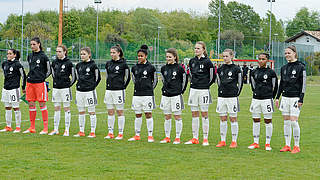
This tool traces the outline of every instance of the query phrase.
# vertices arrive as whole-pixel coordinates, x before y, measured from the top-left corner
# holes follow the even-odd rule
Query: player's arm
[[[239,69],[238,74],[238,96],[239,96],[242,90],[243,84],[242,74],[241,69]]]
[[[302,78],[302,86],[300,94],[299,101],[298,101],[301,105],[299,106],[301,106],[303,102],[304,96],[306,89],[306,81],[307,77],[305,68],[304,67],[303,65]]]
[[[101,80],[101,77],[100,72],[97,66],[95,66],[95,78],[96,82],[95,80],[96,84],[96,88],[97,87]]]
[[[181,69],[182,75],[182,93],[181,93],[182,95],[185,91],[187,87],[188,79],[187,80],[187,75],[184,69],[183,68]]]
[[[19,70],[21,76],[22,82],[22,90],[25,91],[26,85],[26,81],[27,77],[26,79],[26,74],[23,67],[21,66],[23,65],[20,65]]]
[[[214,72],[214,68],[212,62],[211,64],[211,60],[208,64],[209,68],[209,73],[210,77],[209,84],[210,86],[215,82],[216,76]]]
[[[75,66],[72,66],[71,71],[71,78],[70,87],[75,83],[77,79],[76,75],[76,71],[74,67]]]
[[[152,78],[153,85],[153,89],[155,89],[157,85],[158,81],[157,73],[155,68],[154,67],[153,80]]]
[[[276,72],[273,72],[272,83],[273,95],[273,97],[274,99],[277,93],[278,87],[278,79],[275,73]]]
[[[48,78],[51,74],[51,67],[50,62],[47,56],[45,56],[46,66],[47,67],[46,78]]]
[[[124,81],[124,87],[126,88],[128,85],[131,79],[130,76],[130,70],[127,64],[126,64],[125,68]]]

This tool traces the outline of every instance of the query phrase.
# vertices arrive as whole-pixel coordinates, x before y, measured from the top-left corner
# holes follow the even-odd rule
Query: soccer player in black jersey
[[[107,61],[105,68],[106,68],[106,89],[104,101],[106,105],[108,113],[108,134],[104,139],[114,139],[114,134],[113,129],[114,131],[115,113],[115,108],[118,116],[118,131],[119,129],[118,135],[115,139],[119,140],[123,139],[123,134],[125,123],[124,109],[125,99],[125,90],[128,85],[130,81],[130,71],[125,59],[124,60],[124,55],[120,45],[117,45],[110,48],[110,54],[113,60]]]
[[[176,137],[173,144],[180,144],[180,137],[182,130],[182,125],[183,127],[181,113],[184,108],[184,104],[182,95],[186,89],[187,83],[187,76],[183,68],[179,63],[179,59],[178,55],[177,50],[173,48],[169,48],[166,52],[166,59],[167,63],[161,67],[161,72],[163,84],[162,91],[162,95],[160,107],[163,111],[165,115],[165,120],[164,125],[165,135],[166,137],[159,143],[168,143],[172,140],[170,139],[171,125],[171,117],[173,113],[175,119],[176,125]]]
[[[224,64],[218,68],[217,73],[218,95],[217,105],[216,112],[219,113],[220,119],[220,130],[221,140],[216,147],[221,147],[226,146],[227,123],[228,113],[231,124],[232,141],[229,148],[237,148],[238,125],[237,114],[240,110],[238,97],[242,89],[243,82],[242,73],[240,67],[234,64],[233,65],[234,52],[230,49],[225,49],[223,53]]]
[[[266,128],[266,137],[265,150],[269,151],[272,149],[270,145],[272,134],[273,127],[272,126],[272,113],[274,112],[273,103],[273,99],[276,95],[278,87],[278,80],[275,71],[266,66],[269,59],[269,54],[265,53],[261,53],[258,57],[259,57],[258,64],[259,62],[259,67],[251,71],[250,76],[251,88],[253,93],[253,97],[250,108],[250,112],[252,113],[253,123],[253,131],[254,143],[247,148],[254,149],[259,148],[260,124],[261,112],[263,115]]]
[[[135,136],[127,140],[130,141],[135,141],[140,140],[140,134],[142,122],[142,112],[144,112],[146,117],[147,126],[148,134],[148,142],[154,142],[153,133],[153,122],[152,111],[155,107],[154,92],[154,88],[156,87],[158,80],[156,72],[156,68],[147,60],[148,54],[148,46],[143,44],[137,53],[138,59],[138,63],[132,67],[132,80],[134,84],[134,93],[132,101],[132,108],[135,112],[136,116],[135,121]]]
[[[306,91],[306,71],[305,66],[302,62],[297,59],[298,58],[297,51],[295,46],[290,46],[285,49],[285,56],[288,62],[288,63],[281,68],[281,78],[278,92],[276,98],[276,105],[282,112],[283,117],[284,121],[284,133],[286,144],[280,151],[283,152],[287,151],[291,151],[291,153],[296,153],[300,152],[299,142],[300,138],[300,127],[298,123],[298,119],[300,112],[300,110],[303,104],[304,95]],[[293,133],[294,141],[295,145],[292,151],[290,146],[291,142],[291,137]],[[282,94],[281,103],[279,107],[279,99]]]
[[[209,106],[212,102],[209,87],[214,83],[215,79],[214,68],[212,63],[208,57],[205,43],[201,41],[196,43],[194,50],[196,56],[190,60],[189,63],[191,81],[190,82],[190,91],[189,95],[188,104],[191,108],[192,114],[192,128],[193,138],[184,144],[199,144],[198,136],[199,136],[199,122],[200,110],[201,112],[202,119],[203,139],[203,145],[205,146],[209,145],[208,139],[209,131],[209,123],[208,112]]]
[[[2,90],[2,96],[1,101],[4,102],[5,107],[5,111],[6,127],[0,131],[1,132],[14,131],[12,132],[17,133],[21,131],[21,112],[19,106],[21,93],[20,90],[20,77],[22,80],[22,90],[25,91],[26,83],[26,75],[23,67],[20,63],[19,61],[20,57],[20,52],[14,49],[9,49],[7,52],[7,61],[2,62],[2,67],[4,75],[4,86]],[[12,107],[14,110],[15,117],[16,123],[16,129],[13,131],[11,124],[12,120]]]

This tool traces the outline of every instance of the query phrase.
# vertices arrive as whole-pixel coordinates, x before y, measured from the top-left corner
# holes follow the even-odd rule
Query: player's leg
[[[90,118],[91,131],[88,137],[90,138],[94,138],[96,137],[95,133],[97,121],[95,110],[95,105],[91,106],[89,106],[88,109],[88,111]]]
[[[284,122],[284,133],[285,141],[286,145],[279,151],[282,152],[291,151],[291,141],[292,131],[290,117],[290,102],[289,98],[285,97],[282,97],[279,110],[282,111],[282,114]]]
[[[48,132],[48,112],[47,108],[46,103],[45,101],[41,101],[43,102],[39,102],[40,109],[42,114],[43,124],[44,128],[43,129],[40,133],[41,134],[47,134]]]
[[[120,104],[116,105],[116,106],[118,118],[118,135],[115,139],[119,140],[123,139],[123,135],[125,126],[125,122],[124,109],[124,104]]]
[[[220,134],[221,138],[220,142],[215,146],[217,147],[222,147],[226,146],[227,126],[227,108],[226,99],[224,98],[218,97],[217,102],[216,112],[219,114],[220,120]]]
[[[5,112],[6,126],[5,128],[0,130],[0,132],[14,131],[13,130],[11,124],[12,126],[12,107],[11,103],[5,103]]]
[[[61,103],[57,102],[54,102],[54,130],[49,133],[48,135],[58,135],[59,133],[59,128],[61,111]]]
[[[135,136],[127,140],[130,141],[135,141],[140,140],[140,136],[142,121],[142,102],[141,97],[135,96],[133,96],[132,103],[132,108],[135,112]]]
[[[15,128],[14,133],[19,133],[21,130],[21,112],[19,106],[19,102],[15,103],[13,103],[13,107],[15,116],[16,124],[16,130]]]
[[[170,138],[171,128],[171,124],[172,118],[171,118],[172,116],[171,111],[164,111],[165,117],[164,124],[165,138],[159,142],[162,143],[169,143],[171,142]]]
[[[63,103],[65,114],[65,131],[63,135],[64,136],[69,136],[69,132],[71,121],[71,113],[70,106],[70,102],[65,102]]]

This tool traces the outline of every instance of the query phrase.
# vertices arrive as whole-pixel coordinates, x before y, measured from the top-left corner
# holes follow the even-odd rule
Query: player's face
[[[31,41],[30,43],[32,51],[35,52],[41,51],[40,50],[40,43],[38,43],[35,41]]]
[[[10,60],[14,59],[16,56],[11,50],[8,50],[7,53],[7,59]]]
[[[268,61],[268,57],[267,59],[266,55],[262,54],[260,56],[259,54],[258,62],[260,67],[266,67]]]
[[[83,62],[84,61],[88,61],[90,58],[90,56],[87,51],[81,51],[80,55]]]
[[[141,65],[141,63],[145,63],[147,58],[146,54],[142,52],[139,52],[137,56],[138,56],[138,61]]]
[[[297,60],[296,59],[295,55],[296,57],[296,53],[292,50],[288,48],[286,48],[285,51],[285,56],[287,61],[290,62]]]
[[[120,58],[120,52],[118,52],[114,49],[110,49],[110,55],[112,58],[112,60],[119,60]]]
[[[177,61],[174,60],[176,59],[174,55],[170,53],[166,53],[166,60],[168,64],[173,64]]]
[[[57,58],[62,60],[63,59],[65,58],[65,53],[61,47],[57,47],[56,50],[56,54]]]
[[[202,45],[200,44],[196,44],[194,49],[195,55],[199,57],[202,56],[203,52],[204,54],[204,49]]]
[[[223,52],[223,59],[226,64],[230,64],[232,61],[232,57],[229,52]]]

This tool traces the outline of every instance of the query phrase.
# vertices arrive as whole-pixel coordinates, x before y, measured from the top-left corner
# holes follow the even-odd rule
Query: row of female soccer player
[[[62,102],[65,113],[65,131],[63,136],[69,136],[70,118],[70,103],[72,99],[70,87],[77,81],[76,88],[76,102],[79,112],[79,124],[80,130],[74,137],[85,136],[85,114],[86,108],[90,116],[91,126],[91,132],[88,137],[95,137],[96,122],[95,107],[97,100],[96,88],[101,80],[99,69],[91,57],[91,52],[89,47],[81,49],[81,61],[75,67],[67,57],[67,48],[61,44],[56,48],[57,58],[51,64],[42,50],[40,38],[32,38],[31,43],[32,52],[28,57],[30,70],[27,77],[19,61],[19,52],[13,49],[8,50],[7,59],[2,65],[5,77],[4,86],[2,93],[2,100],[5,104],[7,125],[2,131],[13,131],[11,124],[12,119],[11,108],[13,107],[15,113],[16,125],[14,132],[20,132],[21,114],[19,110],[20,86],[20,76],[23,80],[22,87],[23,93],[26,93],[26,99],[29,103],[29,108],[31,127],[22,133],[35,133],[36,101],[38,101],[41,109],[44,127],[40,134],[48,134],[48,113],[46,104],[48,100],[47,87],[45,81],[52,73],[53,80],[52,101],[54,103],[54,130],[49,135],[59,135],[60,110]],[[300,132],[298,119],[303,100],[306,87],[306,72],[303,64],[297,60],[297,51],[293,45],[285,49],[285,56],[288,63],[281,68],[281,78],[279,86],[276,74],[273,70],[267,67],[269,56],[266,52],[259,55],[259,67],[252,71],[250,78],[253,97],[250,109],[253,120],[253,131],[254,143],[247,148],[252,149],[259,148],[260,122],[261,114],[263,114],[266,128],[266,135],[265,150],[272,150],[270,144],[272,133],[272,113],[274,112],[273,99],[276,98],[275,105],[281,110],[284,121],[284,133],[286,144],[280,151],[291,151],[290,145],[293,127],[294,145],[292,153],[300,152],[299,146]],[[199,144],[200,114],[202,118],[203,141],[201,145],[208,146],[209,122],[208,113],[209,105],[212,101],[209,89],[216,79],[218,87],[218,95],[216,111],[220,117],[220,130],[221,140],[215,147],[226,147],[227,125],[228,114],[231,124],[232,141],[229,148],[237,148],[238,125],[237,114],[240,110],[238,97],[242,89],[242,73],[239,67],[232,63],[234,53],[230,48],[223,51],[224,64],[214,73],[213,63],[208,59],[205,43],[197,42],[194,49],[195,57],[189,61],[190,79],[190,90],[188,102],[192,112],[192,130],[193,138],[184,144]],[[125,100],[125,90],[131,78],[129,69],[120,46],[113,46],[110,50],[111,60],[106,62],[106,88],[104,101],[106,105],[108,116],[108,135],[104,138],[122,140],[125,124],[124,108]],[[179,64],[179,59],[176,49],[171,48],[166,51],[166,64],[160,68],[163,84],[160,108],[164,111],[165,119],[164,123],[165,137],[160,143],[170,143],[171,122],[173,114],[176,126],[176,136],[172,144],[180,144],[180,138],[183,126],[181,114],[184,107],[182,95],[186,89],[188,80],[184,69]],[[138,62],[131,69],[132,79],[134,86],[134,93],[132,103],[132,108],[135,113],[135,136],[127,141],[139,141],[142,122],[142,114],[145,113],[148,133],[148,142],[154,142],[153,133],[153,122],[152,111],[155,107],[154,92],[157,82],[156,68],[148,61],[148,48],[145,44],[137,52]],[[114,136],[115,112],[118,116],[118,136]],[[282,98],[280,108],[279,107],[279,99],[282,94]]]

